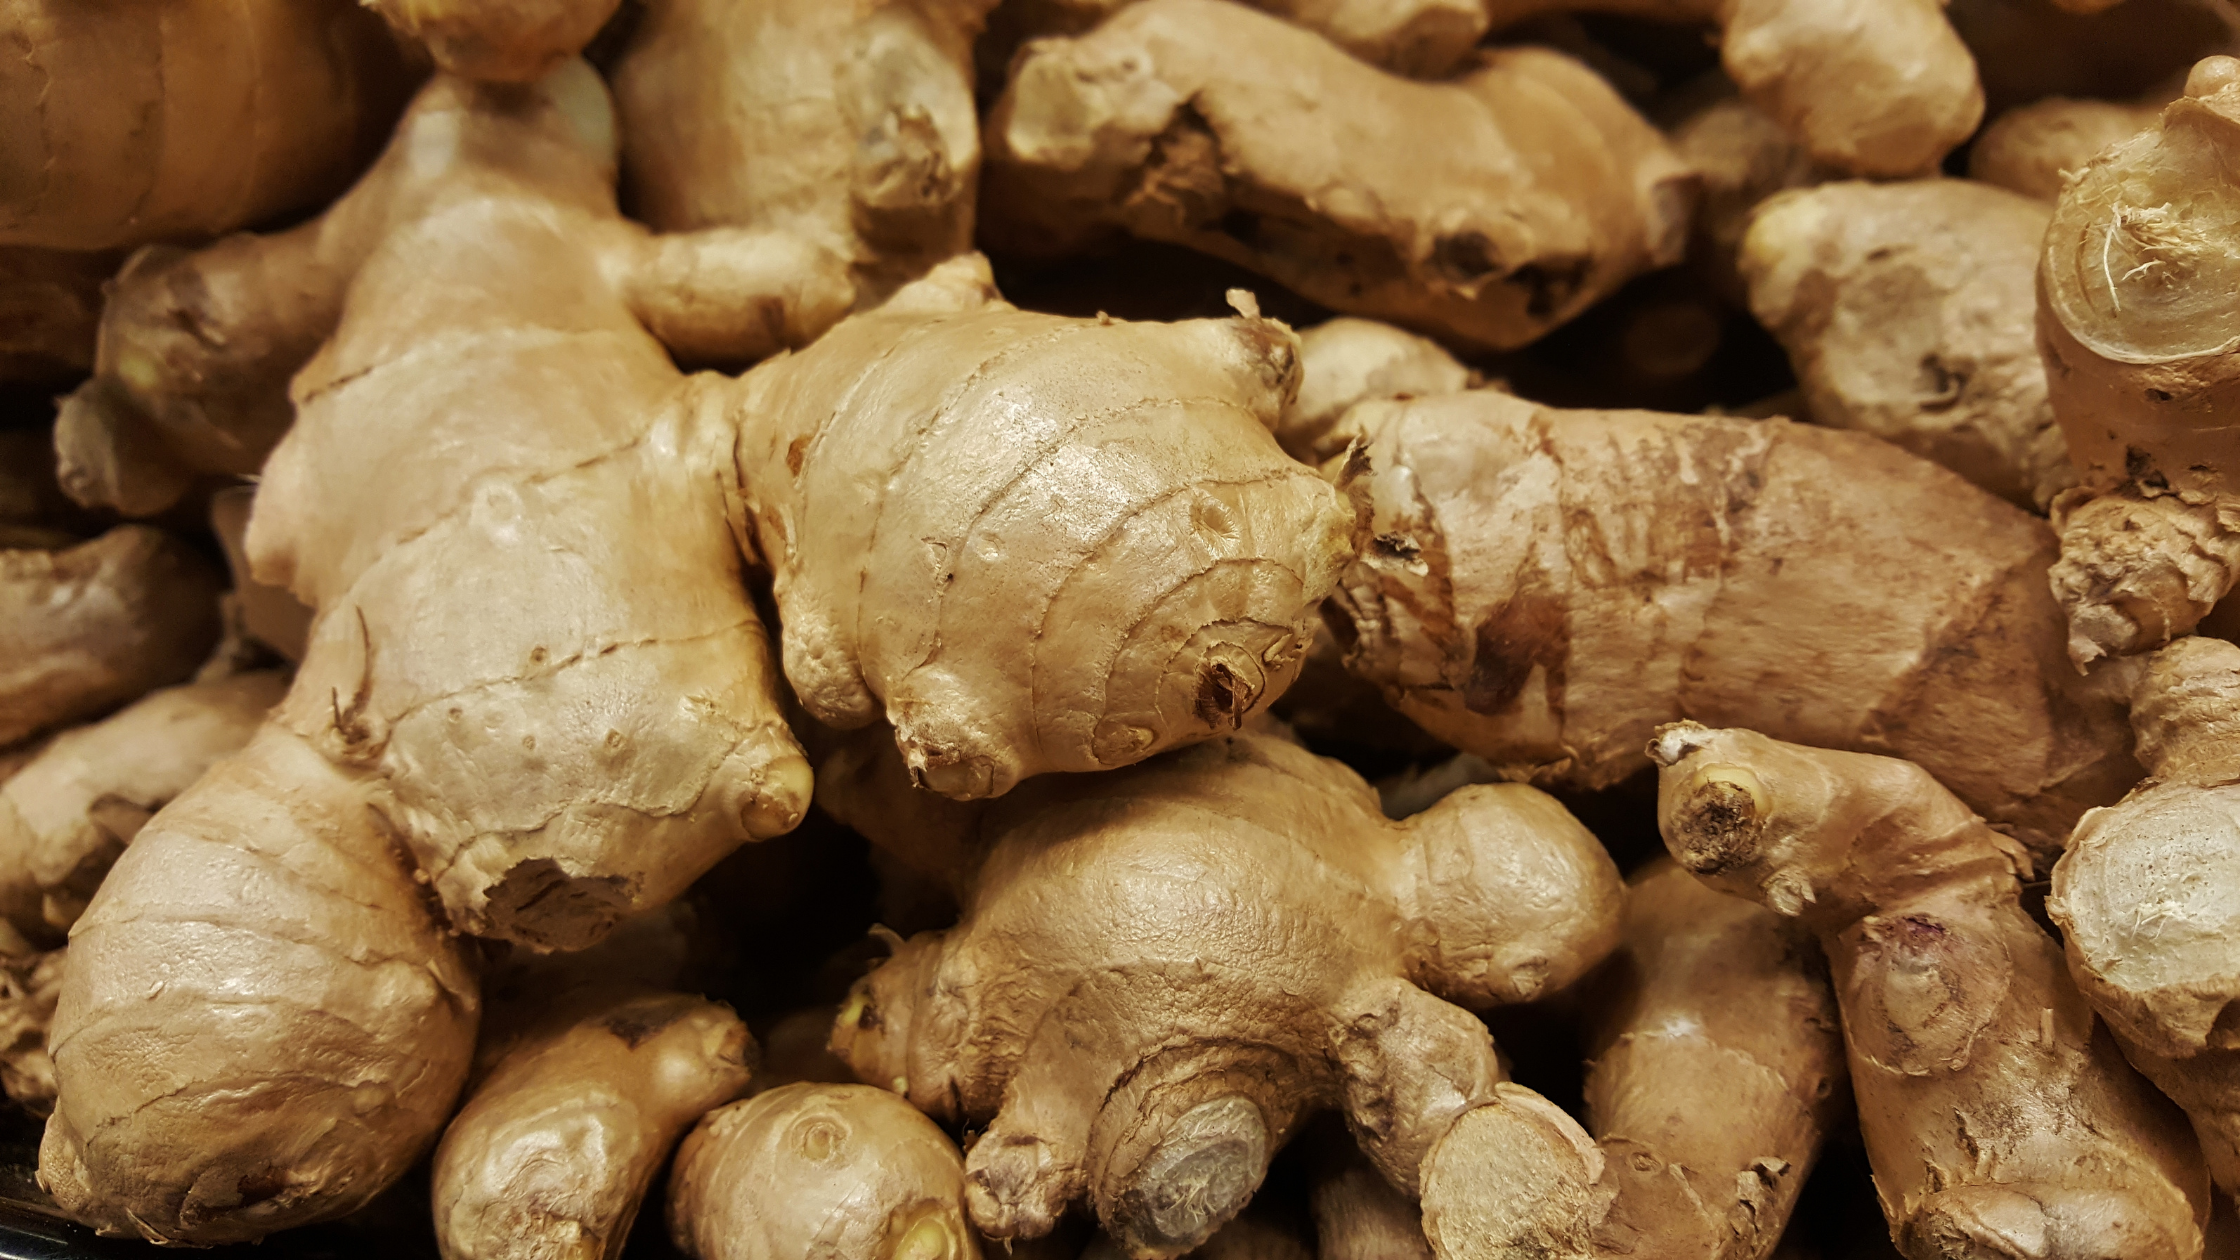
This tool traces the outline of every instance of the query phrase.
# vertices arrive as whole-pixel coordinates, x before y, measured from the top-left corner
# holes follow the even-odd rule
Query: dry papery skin
[[[1657,133],[1589,68],[1536,47],[1495,50],[1461,78],[1435,85],[1399,79],[1364,64],[1309,30],[1222,0],[1143,0],[1081,38],[1037,41],[1023,50],[987,126],[990,170],[983,239],[1038,255],[1066,252],[1114,229],[1195,249],[1259,272],[1336,311],[1388,320],[1466,347],[1511,348],[1530,342],[1641,272],[1680,258],[1694,181]]]
[[[895,752],[862,736],[820,770],[820,802],[873,840],[955,876],[965,913],[954,930],[916,935],[857,987],[835,1022],[833,1044],[863,1080],[888,1086],[933,1116],[980,1131],[965,1161],[972,1222],[990,1238],[1040,1237],[1080,1198],[1131,1257],[1175,1256],[1195,1248],[1245,1204],[1293,1127],[1318,1109],[1341,1109],[1383,1176],[1405,1192],[1467,1199],[1502,1141],[1593,1152],[1585,1133],[1537,1094],[1506,1082],[1485,1026],[1465,1010],[1540,997],[1578,977],[1614,945],[1621,885],[1601,844],[1549,797],[1516,784],[1467,788],[1402,824],[1384,819],[1372,789],[1339,763],[1316,757],[1274,732],[1255,729],[1206,742],[1123,771],[1037,780],[1000,801],[962,805],[911,792]],[[1495,1102],[1514,1120],[1487,1143],[1456,1128]]]
[[[455,926],[547,947],[589,945],[631,909],[664,902],[746,837],[786,831],[806,807],[810,774],[780,719],[765,635],[744,595],[721,492],[731,441],[707,389],[679,376],[641,318],[671,335],[765,337],[768,330],[728,318],[771,287],[808,282],[749,233],[651,239],[613,213],[611,118],[595,75],[576,61],[531,88],[481,88],[439,75],[415,104],[382,166],[308,231],[357,256],[337,333],[297,380],[298,423],[267,464],[246,546],[258,577],[285,584],[322,614],[292,690],[253,744],[175,799],[114,870],[73,937],[98,960],[71,971],[57,1022],[58,1103],[42,1174],[73,1213],[183,1241],[227,1241],[348,1212],[397,1177],[436,1137],[465,1070],[476,999],[446,931]],[[270,875],[242,878],[238,866],[263,853],[334,875],[352,896],[268,910]],[[225,1020],[198,971],[222,969]],[[295,913],[289,932],[224,926],[269,920]],[[220,936],[190,951],[169,936]],[[659,530],[612,527],[659,516]],[[206,907],[177,893],[209,887]]]
[[[1814,422],[1869,433],[1946,467],[2018,506],[2042,508],[2076,478],[2062,434],[2053,419],[2034,333],[2034,278],[2049,209],[2033,199],[1968,180],[1931,179],[1885,184],[1845,181],[1782,194],[1760,205],[1742,242],[1739,264],[1754,315],[1782,342],[1799,379]]]
[[[81,544],[62,538],[36,540],[52,546],[0,548],[0,747],[57,725],[92,717],[159,686],[184,680],[200,664],[219,637],[220,575],[200,554],[171,536],[149,527],[126,525]]]
[[[612,73],[622,128],[625,183],[634,213],[661,232],[735,226],[777,233],[844,261],[858,308],[872,306],[940,261],[970,248],[981,151],[973,96],[972,43],[993,0],[643,0],[629,46]]]
[[[2233,1015],[2240,1007],[2240,758],[2240,646],[2189,636],[2157,652],[2134,700],[2132,718],[2149,779],[2120,804],[2086,815],[2054,873],[2048,910],[2064,934],[2070,974],[2107,1023],[2129,1060],[2188,1112],[2217,1183],[2229,1193],[2240,1189],[2240,1032]]]
[[[980,1241],[964,1220],[964,1169],[956,1146],[936,1125],[891,1092],[865,1085],[802,1082],[779,1087],[712,1112],[680,1147],[670,1182],[668,1216],[671,1239],[692,1260],[792,1260],[806,1256],[844,1260],[980,1260]]]
[[[73,924],[111,865],[149,818],[221,758],[242,749],[287,687],[286,675],[269,669],[157,690],[105,719],[62,732],[0,787],[0,916],[25,939],[51,945]]]
[[[80,375],[92,368],[98,323],[102,307],[102,284],[116,271],[121,259],[111,251],[83,252],[0,245],[0,381],[51,381]]]
[[[654,238],[614,214],[611,111],[592,71],[575,61],[532,87],[482,87],[439,76],[414,104],[391,150],[360,185],[319,219],[281,236],[229,242],[280,257],[304,249],[326,260],[301,274],[336,329],[294,383],[297,422],[266,463],[244,544],[253,576],[288,589],[320,614],[280,721],[347,769],[409,845],[459,928],[551,948],[581,948],[630,911],[664,902],[744,839],[787,831],[806,805],[809,773],[779,715],[767,639],[739,583],[739,554],[722,518],[730,438],[707,382],[680,377],[654,334],[689,341],[728,334],[745,354],[767,351],[775,329],[723,318],[775,293],[816,293],[828,279],[771,239],[734,231]],[[659,514],[662,530],[615,530],[610,522]],[[456,281],[437,293],[419,282],[438,264]]]
[[[2042,1260],[2191,1260],[2203,1254],[2202,1230],[2210,1208],[2208,1179],[2183,1116],[2129,1067],[2063,969],[2060,948],[2020,906],[2020,880],[2032,870],[2028,855],[1915,765],[1898,759],[1788,745],[1753,732],[1677,723],[1657,733],[1660,827],[1674,859],[1713,887],[1769,906],[1818,936],[1831,966],[1863,1137],[1894,1242],[1912,1260],[1974,1256]]]
[[[1763,1260],[1778,1244],[1826,1134],[1844,1120],[1848,1102],[1839,1016],[1819,949],[1804,932],[1758,904],[1715,892],[1675,865],[1659,860],[1629,880],[1625,938],[1594,998],[1599,1008],[1589,1025],[1588,1126],[1605,1154],[1605,1183],[1616,1199],[1593,1236],[1590,1255],[1656,1260]]]
[[[1816,745],[1903,754],[1928,766],[1974,807],[2042,851],[2056,851],[2084,808],[2117,800],[2137,777],[2119,694],[2069,666],[2045,577],[2054,546],[2046,525],[1945,470],[1865,435],[1794,424],[1616,411],[1560,411],[1482,389],[1448,397],[1357,405],[1346,424],[1365,438],[1370,472],[1354,483],[1373,513],[1369,542],[1333,601],[1352,625],[1350,667],[1424,728],[1516,777],[1579,788],[1608,787],[1649,764],[1641,749],[1658,724],[1685,718],[1751,726]]]
[[[351,777],[291,732],[267,725],[244,751],[223,761],[139,831],[76,925],[50,1042],[60,1093],[41,1148],[39,1180],[64,1211],[106,1232],[174,1242],[237,1242],[356,1209],[397,1178],[425,1152],[451,1111],[471,1057],[480,1002],[470,963],[414,875],[410,858]]]
[[[1365,399],[1428,396],[1457,392],[1473,385],[1475,374],[1435,342],[1377,321],[1339,316],[1299,333],[1300,380],[1297,397],[1284,413],[1276,434],[1286,451],[1303,460],[1316,463],[1336,453],[1327,440],[1347,410]]]
[[[1259,318],[1245,295],[1239,316],[1168,324],[1068,318],[1017,310],[994,295],[984,260],[973,254],[945,264],[874,312],[849,318],[809,348],[752,370],[735,396],[743,522],[774,576],[786,672],[809,715],[844,729],[887,717],[917,782],[957,799],[1000,795],[1031,774],[1112,768],[1237,727],[1277,697],[1297,674],[1323,598],[1352,552],[1353,514],[1335,488],[1282,453],[1271,431],[1297,387],[1297,341],[1283,324]]]
[[[2048,202],[2056,201],[2074,175],[2096,155],[2158,123],[2163,105],[2062,97],[2051,97],[2003,112],[1986,127],[1969,148],[1968,177]]]
[[[66,947],[49,951],[0,957],[0,1086],[9,1098],[39,1116],[51,1110],[56,1092],[53,1063],[48,1051],[48,1033],[68,960]]]
[[[666,941],[644,946],[627,925],[596,948],[491,978],[483,1046],[478,1049],[476,1077],[436,1151],[431,1192],[437,1239],[444,1260],[616,1260],[624,1247],[648,1187],[687,1128],[743,1091],[753,1071],[753,1046],[745,1026],[726,1005],[664,987]],[[655,953],[652,960],[601,958],[599,954]],[[634,967],[654,972],[648,984],[628,974]]]
[[[2083,480],[2082,492],[2056,506],[2063,553],[2051,579],[2070,620],[2070,653],[2081,666],[2101,656],[2146,651],[2190,630],[2240,578],[2240,440],[2240,319],[2230,299],[2240,257],[2227,243],[2240,219],[2240,184],[2232,174],[2240,143],[2240,61],[2219,55],[2200,62],[2157,126],[2100,154],[2062,194],[2047,232],[2039,281],[2038,329],[2052,405]]]
[[[93,251],[224,232],[333,197],[379,147],[411,83],[383,23],[349,0],[262,0],[249,4],[187,4],[150,0],[87,4],[71,0],[25,0],[11,5],[0,27],[10,51],[0,74],[0,245]]]

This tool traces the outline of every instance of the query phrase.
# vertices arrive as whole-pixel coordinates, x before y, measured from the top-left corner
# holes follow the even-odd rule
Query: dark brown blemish
[[[1561,716],[1568,654],[1568,621],[1564,602],[1548,592],[1543,576],[1535,569],[1512,597],[1476,629],[1471,669],[1460,691],[1470,712],[1496,714],[1510,707],[1522,693],[1536,667],[1544,671],[1549,707]]]

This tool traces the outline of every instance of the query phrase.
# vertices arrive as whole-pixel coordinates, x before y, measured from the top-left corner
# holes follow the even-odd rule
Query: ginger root
[[[1222,0],[1142,0],[1081,38],[1041,40],[1025,47],[987,124],[990,172],[982,238],[1022,252],[1061,253],[1110,228],[1189,247],[1261,273],[1334,310],[1391,321],[1463,346],[1504,349],[1529,343],[1641,272],[1681,257],[1694,181],[1658,134],[1588,68],[1543,48],[1503,48],[1451,83],[1420,84],[1375,71],[1308,30]]]
[[[40,1151],[39,1181],[64,1211],[104,1232],[169,1242],[228,1243],[347,1213],[369,1201],[424,1155],[451,1110],[469,1066],[479,1009],[478,987],[461,941],[440,918],[396,838],[351,776],[293,733],[267,724],[245,750],[221,762],[139,831],[76,924],[50,1039],[59,1093]]]
[[[201,663],[219,636],[219,574],[201,555],[169,535],[145,526],[125,525],[75,546],[54,538],[55,546],[0,549],[0,748],[59,724],[89,718],[163,685],[183,680]]]
[[[956,1146],[938,1127],[891,1092],[864,1085],[804,1083],[788,1084],[714,1111],[684,1140],[671,1177],[668,1222],[675,1246],[692,1260],[793,1260],[804,1255],[844,1260],[980,1260],[979,1240],[963,1219],[964,1169]]]
[[[820,802],[874,840],[956,873],[965,915],[953,930],[915,935],[857,987],[834,1024],[833,1046],[865,1081],[887,1085],[933,1116],[980,1130],[965,1162],[973,1223],[995,1239],[1045,1235],[1070,1203],[1087,1197],[1107,1231],[1133,1257],[1189,1252],[1246,1204],[1291,1129],[1317,1108],[1341,1108],[1381,1174],[1406,1193],[1468,1200],[1479,1188],[1480,1166],[1505,1148],[1592,1147],[1584,1132],[1540,1096],[1506,1081],[1485,1027],[1464,1009],[1539,998],[1578,977],[1614,945],[1620,884],[1602,845],[1549,797],[1516,784],[1467,788],[1405,823],[1388,822],[1359,776],[1274,734],[1246,730],[1111,773],[1037,780],[999,801],[962,804],[911,792],[894,752],[860,741],[820,771]],[[1488,1136],[1469,1130],[1471,1115],[1497,1102],[1519,1120]]]
[[[262,0],[249,4],[180,4],[170,0],[130,0],[93,4],[70,0],[24,0],[0,21],[12,53],[0,67],[0,171],[0,245],[93,251],[222,233],[333,197],[377,149],[409,88],[409,77],[383,24],[349,0]]]
[[[158,690],[111,716],[60,734],[0,787],[0,917],[28,940],[51,942],[74,923],[113,862],[154,813],[203,775],[213,763],[243,747],[288,686],[284,674],[257,671]]]
[[[489,82],[527,84],[541,79],[584,50],[619,7],[620,0],[362,0],[383,15],[394,28],[422,44],[440,68],[461,77]]]
[[[1352,515],[1331,486],[1284,455],[1270,432],[1296,388],[1297,343],[1285,326],[1253,315],[1167,324],[1065,318],[1016,310],[994,295],[981,258],[949,262],[875,312],[852,317],[804,351],[758,366],[735,393],[742,521],[774,575],[786,673],[811,717],[847,729],[887,716],[916,780],[952,798],[998,796],[1031,774],[1117,767],[1235,728],[1287,688],[1311,639],[1317,607],[1351,553]]]
[[[1938,1260],[1957,1255],[2030,1256],[2053,1260],[2189,1260],[2201,1256],[2210,1195],[2198,1152],[2179,1114],[2126,1064],[2061,965],[2060,948],[2020,906],[2020,879],[2031,871],[2030,857],[1917,766],[1897,759],[1789,745],[1753,732],[1679,723],[1660,729],[1651,751],[1660,765],[1659,826],[1676,861],[1717,889],[1767,905],[1818,935],[1831,967],[1863,1135],[1894,1241],[1911,1260]]]
[[[79,376],[92,368],[104,283],[116,272],[120,259],[114,252],[54,250],[0,245],[0,381],[51,381]]]
[[[42,1117],[51,1110],[56,1094],[53,1062],[48,1050],[48,1037],[68,959],[67,947],[0,958],[0,1087],[9,1099]]]
[[[706,1113],[739,1095],[753,1073],[753,1045],[745,1026],[726,1005],[672,990],[676,966],[610,954],[662,954],[667,942],[642,942],[629,923],[596,948],[495,976],[486,987],[488,1010],[475,1080],[436,1151],[431,1192],[438,1244],[446,1260],[542,1260],[558,1256],[610,1260],[620,1256],[646,1192],[680,1137]]]
[[[613,77],[623,139],[624,180],[637,214],[661,232],[733,227],[768,232],[845,264],[855,306],[869,308],[934,265],[971,247],[982,144],[973,100],[972,45],[993,0],[646,0]]]
[[[2096,155],[2156,124],[2162,113],[2162,105],[2061,97],[2051,97],[2005,111],[1985,127],[1969,148],[1968,178],[2051,203],[2057,200],[2073,177]]]
[[[1287,452],[1303,460],[1316,463],[1336,453],[1326,440],[1349,408],[1363,400],[1428,396],[1458,392],[1473,384],[1473,373],[1434,341],[1373,321],[1340,316],[1299,333],[1300,380],[1296,399],[1286,409],[1275,433]]]
[[[2240,732],[2240,646],[2191,636],[2157,652],[2133,702],[2132,718],[2149,780],[2118,804],[2085,817],[2055,871],[2047,910],[2063,930],[2070,974],[2124,1048],[2126,1057],[2187,1111],[2218,1184],[2229,1193],[2240,1189],[2240,1033],[2230,1018],[2240,995],[2240,764],[2234,754]]]
[[[1684,718],[1757,727],[1822,746],[1902,753],[1928,766],[1974,807],[2044,851],[2056,851],[2083,810],[2118,799],[2136,778],[2120,701],[2069,667],[2045,578],[2054,547],[2045,525],[1944,470],[1866,436],[1795,424],[1609,411],[1559,411],[1484,389],[1440,398],[1360,404],[1348,416],[1372,470],[1355,484],[1371,510],[1370,539],[1333,600],[1352,627],[1348,665],[1424,728],[1516,777],[1589,789],[1608,786],[1647,766],[1642,747],[1658,724]]]
[[[1931,179],[1891,184],[1835,183],[1777,196],[1756,210],[1739,255],[1752,310],[1787,350],[1816,423],[1866,431],[1946,467],[2019,506],[2041,508],[2076,478],[2046,396],[2045,372],[2035,346],[2033,284],[2048,215],[2045,206],[2020,195],[1968,181]]]
[[[2218,56],[2200,62],[2156,126],[2092,159],[2061,196],[2043,243],[2038,328],[2052,405],[2082,479],[2081,490],[2055,506],[2063,553],[2050,578],[2070,623],[2070,653],[2080,667],[2096,658],[2146,651],[2189,631],[2240,579],[2240,445],[2232,436],[2240,422],[2240,316],[2230,299],[2240,257],[2228,242],[2240,220],[2240,182],[2232,175],[2240,144],[2240,59]]]

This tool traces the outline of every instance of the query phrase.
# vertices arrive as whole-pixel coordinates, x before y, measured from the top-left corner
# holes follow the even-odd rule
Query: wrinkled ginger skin
[[[125,524],[84,543],[49,550],[33,548],[0,549],[0,748],[62,723],[85,719],[190,675],[219,638],[221,579],[213,566],[191,547],[153,528]]]
[[[351,0],[264,0],[243,4],[139,0],[19,0],[0,16],[0,33],[11,53],[0,63],[0,244],[86,250],[127,247],[161,239],[215,235],[318,203],[340,191],[379,147],[409,88],[409,77],[383,24]]]
[[[1350,415],[1373,471],[1355,483],[1373,514],[1368,543],[1335,599],[1354,631],[1348,665],[1424,728],[1516,777],[1579,788],[1605,788],[1648,765],[1641,749],[1658,724],[1683,719],[1750,725],[1817,745],[1906,755],[1937,773],[1972,806],[2045,852],[2056,851],[2085,808],[2114,801],[2137,779],[2121,705],[2071,669],[2044,576],[2054,548],[2044,524],[1944,470],[1867,436],[1803,425],[1618,411],[1562,411],[1484,389],[1440,398],[1361,404]]]
[[[955,1144],[930,1120],[888,1091],[864,1085],[801,1082],[778,1087],[710,1113],[680,1147],[670,1182],[668,1222],[675,1246],[693,1260],[794,1260],[805,1255],[844,1260],[980,1260],[979,1238],[963,1219],[964,1169]]]
[[[438,65],[448,72],[475,80],[523,84],[538,80],[584,49],[618,8],[620,0],[362,0],[382,14],[393,27],[423,44]]]
[[[180,1243],[238,1242],[356,1210],[403,1174],[432,1144],[469,1069],[480,1005],[471,963],[416,880],[410,857],[352,778],[291,733],[267,726],[244,751],[220,763],[142,829],[76,924],[50,1041],[60,1093],[41,1148],[39,1182],[66,1212],[106,1232]]]
[[[612,74],[623,136],[624,182],[635,213],[661,232],[728,226],[774,232],[847,261],[858,308],[873,305],[935,264],[970,248],[981,153],[971,71],[972,43],[993,0],[644,0],[628,48]]]
[[[2240,755],[2240,646],[2191,636],[2157,652],[2134,701],[2133,718],[2149,780],[2119,804],[2086,815],[2054,873],[2048,911],[2063,930],[2070,974],[2110,1028],[2131,1062],[2187,1111],[2219,1186],[2240,1191],[2240,1034],[2229,1015],[2240,998]]]
[[[2163,109],[2160,125],[2111,148],[2089,163],[2059,199],[2047,234],[2039,277],[2038,334],[2054,410],[2082,479],[2082,491],[2055,507],[2063,554],[2051,580],[2070,621],[2072,655],[2080,667],[2101,656],[2144,652],[2187,632],[2240,580],[2240,437],[2240,324],[2230,300],[2240,255],[2227,244],[2240,215],[2240,185],[2232,173],[2240,145],[2240,60],[2214,56],[2195,66],[2183,95]]]
[[[1657,1260],[1763,1260],[1777,1246],[1826,1135],[1844,1121],[1848,1098],[1839,1018],[1824,964],[1810,938],[1761,905],[1713,891],[1685,871],[1661,859],[1629,881],[1624,941],[1609,967],[1588,1035],[1587,1125],[1606,1155],[1606,1181],[1617,1190],[1614,1208],[1597,1230],[1595,1255]]]
[[[1658,133],[1587,67],[1543,48],[1501,48],[1456,80],[1422,84],[1381,73],[1309,31],[1223,0],[1142,0],[1083,37],[1036,41],[1023,49],[987,125],[990,171],[983,238],[1017,251],[1061,253],[1110,228],[1189,247],[1255,271],[1339,312],[1386,320],[1464,347],[1506,349],[1529,343],[1643,271],[1679,260],[1695,182]]]
[[[9,1099],[39,1117],[50,1113],[57,1093],[53,1062],[48,1050],[48,1035],[68,960],[67,947],[50,951],[0,958],[0,1087]]]
[[[1467,788],[1402,824],[1383,819],[1374,792],[1348,769],[1257,730],[1220,738],[1114,773],[1046,779],[982,806],[967,825],[985,855],[966,887],[956,928],[915,936],[858,986],[835,1022],[833,1046],[865,1081],[887,1085],[930,1114],[982,1131],[965,1160],[973,1224],[993,1238],[1042,1236],[1072,1201],[1089,1198],[1107,1231],[1133,1257],[1187,1253],[1246,1203],[1287,1134],[1314,1109],[1340,1108],[1384,1177],[1408,1193],[1436,1184],[1467,1198],[1486,1150],[1449,1132],[1473,1109],[1500,1101],[1525,1117],[1537,1141],[1592,1147],[1584,1133],[1538,1096],[1505,1082],[1490,1037],[1468,1008],[1533,999],[1580,976],[1614,945],[1621,886],[1602,846],[1549,797],[1517,785]],[[880,799],[909,791],[891,753],[883,770],[828,782],[824,802],[880,845],[906,848],[918,837],[882,826]]]
[[[2101,152],[2155,125],[2161,116],[2162,106],[2103,100],[2052,97],[2004,111],[1988,125],[1969,147],[1968,178],[2051,203],[2060,197],[2071,177]]]
[[[1816,423],[1867,432],[1944,466],[2018,506],[2042,508],[2075,477],[2050,408],[2034,331],[2034,278],[2048,214],[2045,206],[2020,195],[1968,181],[1941,178],[1889,184],[1833,183],[1780,195],[1759,207],[1743,240],[1739,261],[1753,312],[1787,350]]]
[[[1282,452],[1270,431],[1296,387],[1297,343],[1284,325],[1252,316],[1166,324],[1066,318],[1018,310],[992,295],[983,261],[974,255],[945,265],[876,312],[852,317],[806,350],[756,368],[736,395],[742,535],[750,531],[774,578],[786,671],[803,706],[821,722],[850,729],[887,716],[918,782],[957,799],[1000,795],[1035,773],[1108,769],[1236,728],[1279,696],[1297,674],[1323,599],[1352,550],[1353,515],[1335,489]]]
[[[288,685],[283,674],[268,669],[158,690],[113,715],[57,735],[0,788],[0,915],[30,940],[51,940],[71,926],[111,865],[148,819],[222,758],[244,747]]]
[[[684,1130],[743,1090],[751,1074],[751,1043],[744,1025],[726,1006],[693,995],[624,988],[577,998],[512,1037],[474,1086],[436,1151],[431,1194],[439,1248],[445,1260],[609,1260],[620,1256],[647,1190]]]
[[[653,239],[614,213],[611,114],[597,77],[578,60],[530,88],[478,86],[440,75],[414,104],[389,155],[329,216],[354,225],[360,257],[337,330],[294,381],[297,422],[267,462],[244,543],[253,574],[319,610],[295,685],[273,719],[361,777],[369,800],[405,837],[458,928],[544,948],[583,948],[627,914],[665,902],[743,841],[790,830],[807,804],[809,772],[781,718],[767,637],[740,583],[740,555],[723,519],[729,439],[711,378],[683,379],[645,325],[674,307],[705,323],[754,303],[718,265],[696,272],[715,292],[653,287],[673,249],[758,244],[737,234]],[[661,529],[615,529],[613,521],[658,518]]]
[[[1800,141],[1814,159],[1860,176],[1914,176],[1934,169],[1947,152],[1969,138],[1982,118],[1984,99],[1971,55],[1933,0],[1483,0],[1496,29],[1537,13],[1574,10],[1610,11],[1663,22],[1716,24],[1723,68],[1745,96]]]
[[[1818,936],[1831,967],[1863,1136],[1893,1240],[1911,1260],[1943,1260],[1956,1255],[2026,1256],[2052,1260],[2195,1260],[2211,1202],[2199,1152],[2177,1111],[2132,1071],[2069,979],[2056,944],[2020,906],[2020,879],[2032,869],[2025,851],[1986,824],[1919,767],[1898,759],[1788,745],[1753,732],[1678,723],[1657,733],[1660,828],[1676,861],[1713,887],[1769,906]]]

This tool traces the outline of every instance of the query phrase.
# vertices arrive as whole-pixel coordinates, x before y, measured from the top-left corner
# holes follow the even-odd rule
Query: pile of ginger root
[[[0,16],[0,610],[0,1150],[0,1232],[86,1256],[144,1244],[497,1260],[2240,1260],[2240,16],[2220,0],[590,0],[22,0]]]

